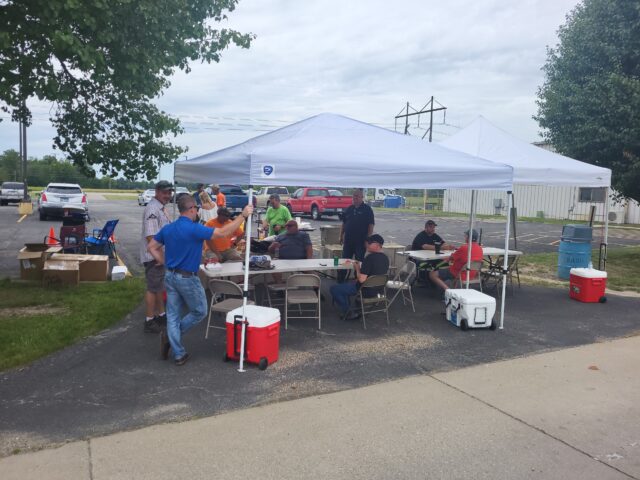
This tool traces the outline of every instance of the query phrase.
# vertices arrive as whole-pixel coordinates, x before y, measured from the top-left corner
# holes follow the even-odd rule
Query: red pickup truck
[[[352,204],[352,197],[341,195],[341,192],[326,188],[308,187],[299,189],[291,195],[286,205],[292,214],[308,214],[315,220],[320,219],[322,215],[341,215],[344,210]]]

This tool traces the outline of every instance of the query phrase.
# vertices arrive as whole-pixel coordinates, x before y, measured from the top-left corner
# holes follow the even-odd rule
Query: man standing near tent
[[[468,256],[469,231],[466,231],[464,244],[453,253],[451,255],[449,261],[449,267],[429,272],[429,277],[432,282],[444,290],[450,288],[446,281],[455,281],[460,274],[460,281],[465,281],[467,277],[467,272],[462,270],[466,267]],[[471,247],[471,262],[483,261],[483,252],[482,248],[478,243],[478,233],[475,229],[471,231],[472,240]],[[470,279],[476,278],[479,272],[470,271]]]
[[[184,195],[178,201],[179,217],[176,221],[165,226],[152,238],[147,249],[159,265],[166,265],[165,282],[167,293],[167,329],[162,331],[161,344],[162,359],[168,358],[169,348],[173,350],[176,365],[180,366],[185,364],[189,358],[189,354],[184,348],[181,341],[183,335],[207,315],[206,295],[198,275],[202,251],[203,241],[227,236],[235,232],[246,219],[251,217],[254,208],[249,205],[244,208],[242,214],[237,216],[234,220],[219,228],[205,227],[199,223],[196,204],[192,196]],[[182,310],[186,305],[188,312],[182,317]]]
[[[146,317],[144,323],[144,333],[159,333],[161,329],[166,323],[166,315],[163,295],[165,290],[164,281],[165,270],[164,265],[158,264],[147,249],[148,244],[157,233],[166,225],[171,222],[164,206],[170,201],[173,191],[173,185],[165,180],[157,182],[155,189],[155,196],[148,203],[143,211],[142,232],[140,246],[140,259],[145,268],[146,290],[145,295]]]
[[[355,256],[355,260],[363,261],[366,250],[365,240],[372,234],[375,224],[373,211],[370,206],[365,204],[363,190],[358,188],[353,191],[353,204],[345,210],[343,214],[340,235],[340,243],[343,245],[342,258],[351,259]],[[338,271],[338,281],[343,282],[345,275],[345,271]]]

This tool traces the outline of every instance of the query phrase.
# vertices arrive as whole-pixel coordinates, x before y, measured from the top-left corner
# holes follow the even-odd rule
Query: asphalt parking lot
[[[143,207],[137,205],[136,200],[106,200],[101,194],[89,193],[91,219],[88,228],[101,228],[107,220],[120,219],[116,230],[117,250],[120,257],[134,274],[141,273],[141,266],[139,262],[139,249],[141,222]],[[0,269],[4,276],[19,277],[19,267],[16,257],[18,250],[26,243],[42,242],[52,226],[57,233],[61,224],[60,220],[40,221],[37,215],[28,216],[22,222],[17,223],[19,216],[15,205],[0,207],[0,221],[4,227],[0,230]],[[420,214],[400,212],[378,211],[376,215],[376,231],[382,235],[386,241],[403,245],[410,244],[415,236],[422,228],[427,218],[434,218],[438,224],[437,232],[448,242],[461,242],[468,223],[467,218],[452,218],[426,217]],[[518,238],[517,249],[527,253],[549,252],[557,251],[562,225],[518,222],[516,226]],[[482,230],[482,243],[487,246],[504,247],[504,222],[480,220],[476,224],[476,228]],[[609,243],[610,247],[640,244],[640,230],[628,229],[610,228]],[[339,220],[335,217],[327,217],[317,221],[305,218],[316,230],[310,233],[316,253],[319,257],[320,235],[319,225],[339,225]],[[598,227],[594,232],[594,249],[599,244],[602,230]]]

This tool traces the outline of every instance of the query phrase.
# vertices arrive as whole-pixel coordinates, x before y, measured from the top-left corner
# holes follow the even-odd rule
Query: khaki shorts
[[[160,293],[164,292],[165,288],[164,283],[165,269],[164,265],[157,265],[155,261],[144,262],[145,272],[145,277],[147,286],[146,291],[153,293]]]

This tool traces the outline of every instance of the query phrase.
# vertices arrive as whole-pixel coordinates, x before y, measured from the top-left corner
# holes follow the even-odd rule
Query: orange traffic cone
[[[46,243],[48,245],[59,245],[59,243],[55,238],[55,232],[53,227],[50,227],[50,228]]]

